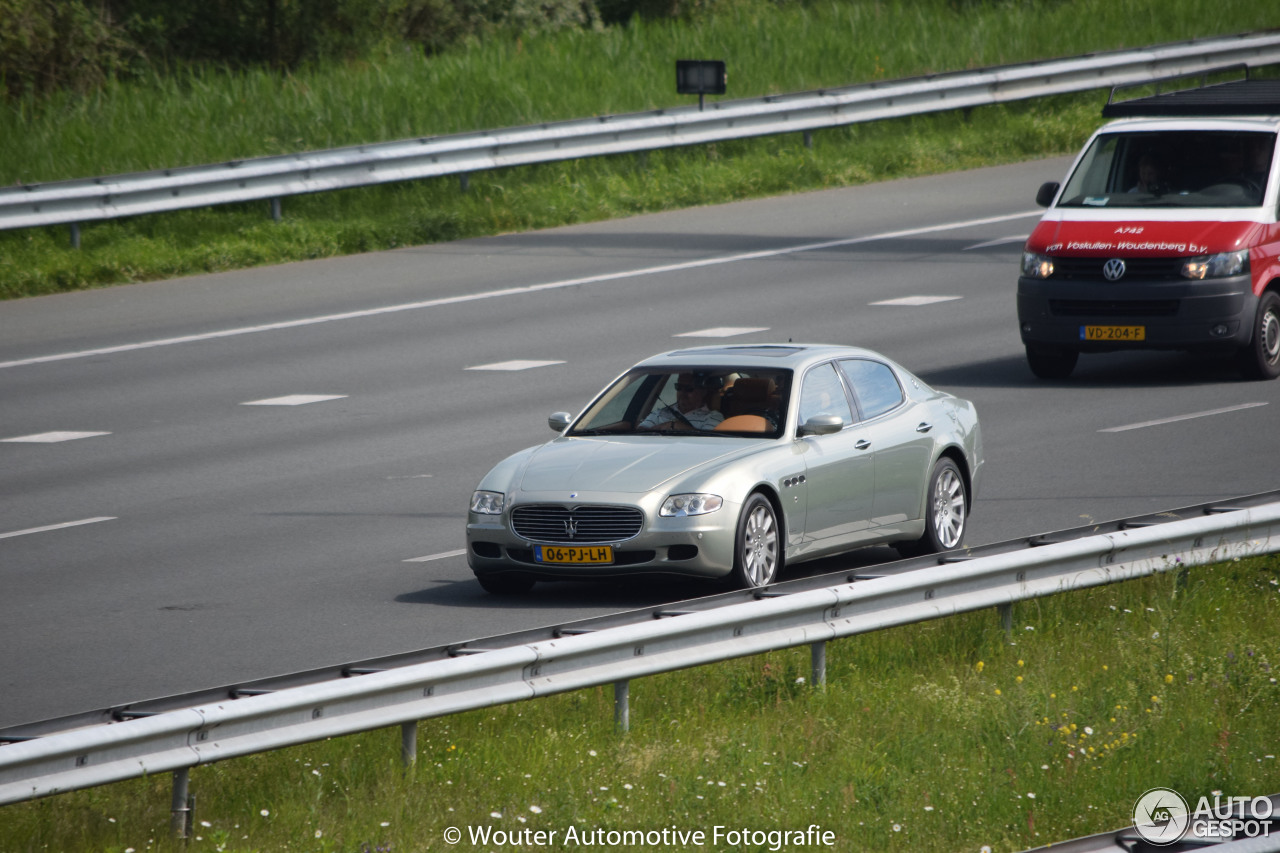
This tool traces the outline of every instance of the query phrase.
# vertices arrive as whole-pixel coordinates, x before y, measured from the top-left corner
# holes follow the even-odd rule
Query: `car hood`
[[[741,452],[741,439],[710,437],[683,438],[663,435],[636,437],[603,438],[589,437],[561,437],[537,448],[529,455],[518,478],[519,488],[527,492],[562,491],[611,491],[631,493],[645,493],[692,469]]]

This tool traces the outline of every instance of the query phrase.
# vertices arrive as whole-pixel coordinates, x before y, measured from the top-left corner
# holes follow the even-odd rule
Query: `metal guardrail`
[[[414,731],[418,720],[612,683],[624,724],[629,679],[808,644],[813,648],[816,681],[822,681],[826,641],[895,626],[1012,603],[1208,563],[1280,551],[1280,500],[1271,492],[1268,503],[1249,505],[1251,499],[1203,508],[1200,516],[1162,523],[1134,522],[1109,532],[974,558],[955,551],[935,559],[938,564],[907,573],[789,592],[773,586],[749,600],[707,610],[666,610],[645,621],[592,630],[564,631],[549,639],[493,649],[468,644],[452,657],[257,695],[257,690],[202,705],[44,736],[0,746],[0,805],[161,772],[175,772],[175,803],[179,786],[185,791],[188,767],[393,725]]]
[[[1071,58],[1018,64],[792,94],[711,103],[705,111],[693,106],[437,137],[431,137],[112,176],[0,188],[0,230],[71,223],[75,242],[79,223],[143,214],[269,199],[278,219],[280,197],[507,167],[821,129],[874,120],[1007,102],[1152,80],[1173,75],[1192,74],[1231,64],[1264,65],[1280,62],[1280,32],[1272,31],[1188,41],[1136,50],[1102,52]]]

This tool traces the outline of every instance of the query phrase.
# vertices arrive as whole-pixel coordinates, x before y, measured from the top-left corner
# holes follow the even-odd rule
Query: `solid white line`
[[[135,343],[10,361],[0,363],[0,369],[63,361],[220,339],[262,332],[283,330],[334,322],[479,301],[503,297],[675,272],[841,247],[991,224],[1042,215],[1042,210],[1012,214],[801,245],[787,248],[744,253],[545,283],[415,302],[370,309]]]
[[[0,533],[0,539],[10,538],[14,537],[51,531],[113,520],[117,517],[97,517],[87,519],[40,527],[6,533]]]
[[[404,560],[404,562],[426,562],[449,558],[463,555],[466,553],[465,548],[447,552]]]
[[[1120,432],[1194,419],[1265,406],[1268,402],[1251,402],[1238,405],[1200,412],[1103,429],[1098,432],[1111,433]]]
[[[963,248],[962,251],[968,251],[1004,245],[1011,243],[1025,243],[1029,235],[1014,235],[968,246]]]

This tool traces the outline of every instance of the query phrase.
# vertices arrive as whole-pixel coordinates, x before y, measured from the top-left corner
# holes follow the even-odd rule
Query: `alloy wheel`
[[[966,511],[964,486],[959,474],[954,468],[947,466],[941,471],[937,480],[933,503],[932,523],[938,540],[945,550],[956,547],[963,538]]]

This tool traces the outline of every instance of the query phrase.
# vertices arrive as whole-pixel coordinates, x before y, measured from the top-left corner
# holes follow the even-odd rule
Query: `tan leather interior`
[[[725,419],[715,427],[715,431],[762,432],[769,432],[771,428],[768,422],[764,417],[757,415],[737,415]]]

